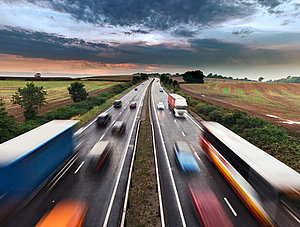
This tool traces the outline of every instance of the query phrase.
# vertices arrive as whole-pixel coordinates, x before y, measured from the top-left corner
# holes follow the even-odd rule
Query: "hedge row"
[[[218,122],[239,135],[251,143],[270,154],[297,171],[300,172],[300,136],[285,129],[268,122],[257,116],[250,116],[245,112],[238,110],[227,110],[208,103],[203,102],[180,91],[178,93],[186,98],[190,108],[205,120]]]
[[[69,119],[77,115],[81,115],[89,111],[94,107],[102,104],[108,99],[124,91],[138,82],[139,80],[134,81],[128,82],[121,84],[115,85],[109,90],[94,96],[89,97],[87,100],[60,107],[51,111],[49,111],[36,117],[35,119],[23,122],[16,122],[13,117],[7,115],[7,113],[2,105],[0,105],[0,139],[0,144],[8,140],[26,132],[50,121],[56,119]]]

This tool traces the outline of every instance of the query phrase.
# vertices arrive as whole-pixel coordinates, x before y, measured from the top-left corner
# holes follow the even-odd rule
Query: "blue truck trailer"
[[[37,192],[64,166],[67,161],[73,157],[78,152],[74,149],[73,132],[73,128],[79,122],[72,120],[54,120],[43,125],[21,135],[1,144],[0,145],[0,221],[4,219],[8,214],[18,206],[22,206],[27,201]]]

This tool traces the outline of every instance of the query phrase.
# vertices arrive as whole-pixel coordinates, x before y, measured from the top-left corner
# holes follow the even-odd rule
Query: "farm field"
[[[44,90],[46,90],[48,95],[46,97],[48,104],[40,109],[38,113],[43,113],[47,111],[51,110],[64,105],[70,104],[73,102],[68,92],[67,88],[73,81],[34,81],[35,86],[43,86]],[[5,107],[9,115],[13,116],[19,121],[24,120],[23,115],[23,110],[17,105],[13,105],[10,100],[13,94],[17,91],[18,87],[25,87],[28,81],[0,81],[0,98],[2,98],[5,104]],[[121,82],[97,81],[82,81],[86,89],[90,96],[94,95],[106,90],[112,86]]]
[[[248,82],[244,82],[228,80],[227,81],[215,79],[210,79],[210,83],[202,84],[182,84],[180,85],[183,91],[191,95],[196,96],[203,100],[228,109],[239,109],[247,112],[252,115],[260,116],[269,121],[286,127],[295,131],[300,132],[300,84],[292,83],[270,83]]]

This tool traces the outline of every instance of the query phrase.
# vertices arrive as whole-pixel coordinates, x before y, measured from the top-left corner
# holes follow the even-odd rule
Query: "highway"
[[[201,186],[207,187],[213,190],[232,223],[236,226],[259,226],[257,221],[231,188],[211,162],[206,157],[199,145],[199,141],[200,127],[194,118],[189,114],[184,118],[175,118],[168,108],[167,91],[159,92],[160,83],[154,81],[151,92],[151,105],[157,153],[158,157],[160,177],[162,188],[162,194],[164,213],[166,226],[197,226],[201,225],[199,218],[194,210],[193,204],[188,191],[187,185],[189,181],[197,182]],[[175,161],[173,149],[174,141],[182,140],[187,142],[193,150],[200,168],[200,173],[196,176],[187,176],[180,172]],[[165,110],[157,110],[157,103],[161,101],[165,104]]]
[[[140,116],[143,101],[147,88],[150,83],[150,80],[136,87],[139,89],[136,92],[134,89],[122,97],[122,108],[109,107],[106,111],[111,114],[111,122],[105,127],[97,127],[95,118],[85,126],[79,129],[80,139],[82,143],[80,147],[80,154],[76,162],[59,177],[58,180],[45,187],[22,209],[11,216],[5,224],[6,227],[19,226],[35,226],[45,213],[53,208],[55,204],[60,201],[69,199],[78,201],[84,201],[88,206],[88,210],[82,226],[117,226],[120,218],[121,210],[123,207],[123,200],[132,153],[138,120]],[[109,158],[99,173],[89,175],[87,170],[88,164],[88,153],[99,140],[108,140],[112,142],[113,146],[113,151]],[[115,121],[122,121],[126,122],[126,130],[125,135],[121,136],[111,134],[111,130],[112,126]],[[130,109],[129,105],[131,101],[137,101],[137,109]]]
[[[96,123],[96,117],[76,132],[79,136],[81,143],[78,159],[54,181],[45,187],[23,208],[13,214],[4,225],[8,227],[19,226],[35,226],[45,213],[53,208],[61,200],[72,200],[83,201],[87,204],[88,210],[82,226],[119,226],[124,200],[124,194],[128,178],[128,174],[134,146],[138,123],[146,91],[151,84],[149,80],[136,87],[137,91],[133,89],[121,98],[122,102],[122,108],[109,107],[106,111],[111,114],[112,119],[106,127],[98,127]],[[219,172],[206,156],[199,146],[199,136],[201,129],[198,122],[189,114],[182,118],[175,118],[168,107],[166,90],[159,92],[160,84],[156,79],[151,85],[150,106],[154,132],[155,150],[157,158],[161,194],[162,196],[163,226],[201,226],[201,222],[196,212],[188,190],[188,184],[192,182],[202,188],[207,188],[213,191],[225,212],[234,226],[259,226],[258,222]],[[175,142],[180,140],[186,141],[190,146],[195,156],[200,169],[199,175],[186,175],[179,170],[174,155],[173,146]],[[99,140],[110,140],[113,145],[113,151],[109,159],[98,173],[88,174],[88,153]],[[111,129],[114,122],[120,120],[126,122],[126,131],[124,136],[111,135]],[[157,102],[164,102],[165,110],[157,110]],[[129,109],[129,103],[136,100],[137,104],[137,109]]]

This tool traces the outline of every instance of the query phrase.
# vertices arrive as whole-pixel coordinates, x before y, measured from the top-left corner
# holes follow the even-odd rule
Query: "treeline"
[[[283,78],[275,80],[269,80],[266,82],[281,83],[300,83],[300,77],[294,76],[295,77],[288,76],[287,78]]]
[[[206,103],[190,96],[180,91],[178,93],[186,98],[190,109],[191,109],[205,120],[218,122],[239,135],[251,143],[265,151],[297,171],[300,172],[299,157],[300,149],[299,136],[290,132],[285,129],[268,122],[257,116],[250,116],[245,112],[238,110],[229,110],[221,108],[211,104]]]
[[[55,119],[64,119],[64,120],[72,118],[73,116],[80,115],[84,114],[90,110],[94,107],[102,104],[108,99],[122,92],[141,81],[141,77],[135,77],[132,81],[116,85],[115,85],[109,90],[97,95],[89,97],[85,100],[80,102],[75,102],[72,104],[63,106],[35,117],[33,119],[27,120],[24,122],[16,122],[13,116],[9,116],[7,112],[1,99],[0,100],[0,144],[8,140],[26,132],[32,129],[48,122]]]

